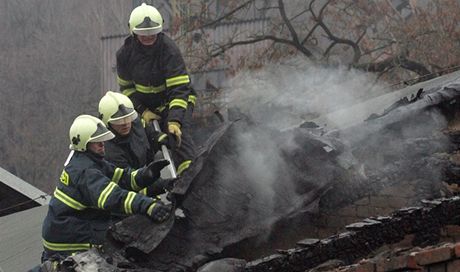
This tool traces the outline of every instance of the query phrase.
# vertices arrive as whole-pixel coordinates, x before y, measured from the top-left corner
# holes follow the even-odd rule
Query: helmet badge
[[[72,139],[72,144],[77,145],[79,144],[81,140],[80,138],[80,134],[78,134],[76,138],[75,135]]]
[[[142,22],[140,24],[136,25],[136,28],[145,28],[156,27],[160,25],[160,24],[151,20],[150,17],[146,16]]]

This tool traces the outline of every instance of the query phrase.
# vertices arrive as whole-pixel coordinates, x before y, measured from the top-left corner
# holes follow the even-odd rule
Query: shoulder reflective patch
[[[61,174],[60,179],[60,180],[64,185],[68,186],[69,184],[70,179],[68,173],[64,170],[66,169],[64,169]]]

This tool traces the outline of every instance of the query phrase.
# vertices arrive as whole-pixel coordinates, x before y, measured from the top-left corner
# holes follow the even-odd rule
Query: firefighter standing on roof
[[[180,51],[171,38],[162,33],[163,25],[163,18],[155,7],[143,3],[132,11],[129,20],[129,27],[132,35],[125,40],[124,44],[117,52],[117,64],[118,82],[120,86],[120,91],[131,99],[136,110],[145,122],[149,122],[155,119],[160,121],[161,130],[167,132],[176,140],[173,146],[173,158],[177,167],[178,176],[189,167],[195,155],[194,144],[189,132],[192,113],[196,98],[195,93],[191,87],[189,77]]]

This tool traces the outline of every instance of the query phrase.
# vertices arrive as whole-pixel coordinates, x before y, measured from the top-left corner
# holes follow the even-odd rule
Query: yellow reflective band
[[[165,85],[155,86],[147,86],[139,84],[135,84],[135,87],[137,91],[144,93],[159,93],[165,90],[166,88],[166,86]]]
[[[167,106],[163,105],[158,107],[154,110],[156,111],[159,112],[162,112],[166,107]]]
[[[114,172],[114,174],[112,178],[112,181],[117,184],[119,183],[119,179],[120,180],[124,170],[121,168],[116,168]]]
[[[125,80],[120,77],[117,74],[117,83],[121,86],[128,86],[133,84],[133,82],[129,80]]]
[[[50,250],[55,251],[73,251],[84,250],[88,250],[92,247],[90,243],[55,243],[49,242],[43,239],[43,243],[44,247]]]
[[[109,182],[109,183],[106,187],[102,192],[99,197],[98,202],[98,207],[102,209],[104,209],[104,206],[107,199],[110,194],[117,185],[117,184],[113,182]]]
[[[126,89],[122,91],[123,94],[129,97],[131,95],[136,92],[136,89],[134,88],[128,88],[130,89]]]
[[[188,102],[192,103],[194,106],[196,102],[196,96],[192,95],[191,94],[188,98]]]
[[[147,211],[147,214],[152,215],[153,208],[155,207],[156,203],[157,202],[153,202],[150,206]]]
[[[166,138],[167,136],[167,134],[163,134],[158,138],[158,142],[160,142]]]
[[[71,208],[75,209],[76,210],[83,210],[87,208],[88,207],[75,200],[57,188],[56,188],[54,192],[54,197]]]
[[[177,175],[179,175],[185,170],[189,167],[192,161],[191,160],[187,160],[183,162],[179,165],[179,166],[177,170]]]
[[[170,109],[175,106],[187,109],[187,105],[188,105],[187,101],[186,101],[182,99],[173,99],[169,104],[169,109]]]
[[[69,185],[69,181],[70,181],[68,173],[64,170],[66,169],[64,169],[61,174],[60,179],[61,182],[67,186]]]
[[[132,203],[136,195],[136,193],[134,192],[129,192],[126,197],[125,201],[124,202],[124,210],[126,214],[131,214],[133,213],[132,208]]]
[[[146,195],[147,195],[147,190],[148,192],[147,188],[148,187],[144,188],[138,192],[141,194]]]
[[[136,171],[131,172],[131,187],[133,191],[139,191],[141,189],[137,184],[135,178],[138,172],[138,170],[134,170]]]
[[[174,86],[182,84],[186,84],[190,82],[190,79],[188,75],[181,75],[179,76],[178,76],[166,79],[166,85],[168,88]]]

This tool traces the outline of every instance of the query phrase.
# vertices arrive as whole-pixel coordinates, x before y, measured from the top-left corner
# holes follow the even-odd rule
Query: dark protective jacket
[[[59,252],[73,252],[86,250],[94,246],[103,244],[105,233],[109,226],[111,212],[127,214],[146,214],[148,207],[153,204],[156,200],[134,192],[149,185],[153,181],[147,181],[138,176],[135,170],[118,168],[104,159],[89,152],[74,152],[73,156],[64,168],[49,205],[49,209],[42,228],[42,234],[45,250]]]
[[[117,137],[109,141],[105,142],[105,159],[116,165],[118,167],[122,168],[131,167],[136,169],[144,166],[153,161],[154,153],[155,152],[151,146],[151,140],[149,140],[144,127],[139,117],[137,119],[132,122],[132,127],[130,133],[126,136],[120,136],[112,129],[111,129]],[[153,138],[153,135],[149,136]]]
[[[167,121],[176,121],[182,124],[189,102],[194,105],[196,99],[196,95],[190,85],[190,78],[187,72],[185,64],[179,49],[171,39],[163,33],[159,33],[155,44],[151,46],[144,46],[133,36],[126,38],[124,44],[117,52],[117,64],[118,82],[120,86],[120,91],[131,98],[137,111],[142,114],[147,108],[155,112],[167,112]]]

